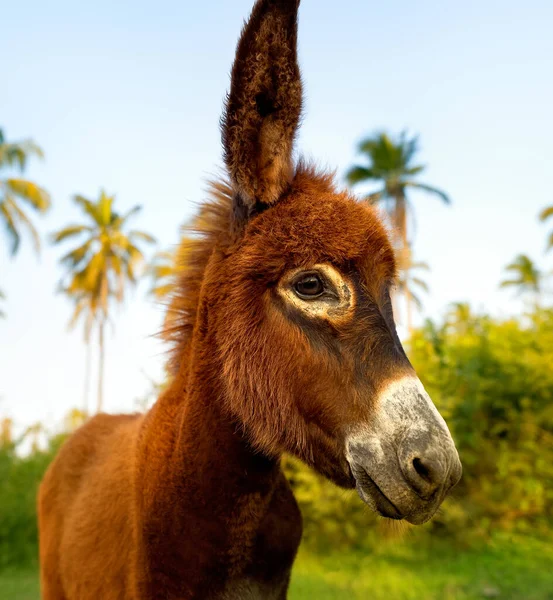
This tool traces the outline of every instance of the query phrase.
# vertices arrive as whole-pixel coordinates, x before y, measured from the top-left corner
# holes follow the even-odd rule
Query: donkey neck
[[[254,450],[235,421],[224,411],[219,391],[201,371],[195,376],[190,368],[188,380],[178,377],[145,417],[139,439],[137,471],[137,484],[140,537],[143,544],[141,552],[143,567],[148,573],[152,589],[161,582],[174,581],[174,597],[219,597],[219,590],[247,578],[271,579],[273,572],[255,565],[261,560],[261,565],[279,563],[284,555],[283,581],[295,554],[301,533],[301,523],[297,507],[282,474],[278,457],[268,457]],[[281,541],[274,528],[293,531]],[[284,512],[284,527],[280,525]],[[264,540],[272,540],[269,547]]]
[[[254,448],[248,439],[243,427],[224,407],[221,390],[200,372],[189,376],[178,417],[177,455],[189,464],[192,458],[192,466],[203,483],[213,475],[212,485],[216,488],[221,488],[227,496],[239,496],[252,493],[270,493],[272,484],[279,471],[280,457],[270,457]]]

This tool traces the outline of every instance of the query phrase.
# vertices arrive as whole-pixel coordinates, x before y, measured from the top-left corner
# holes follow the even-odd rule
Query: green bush
[[[529,317],[499,321],[472,315],[466,306],[458,305],[441,326],[429,322],[414,335],[409,345],[409,355],[423,383],[452,430],[464,467],[463,479],[429,525],[409,532],[407,538],[418,543],[428,535],[456,537],[459,544],[487,536],[494,530],[531,530],[535,533],[550,531],[553,524],[553,310],[542,310]],[[362,505],[357,496],[337,489],[294,460],[286,459],[285,467],[304,515],[306,543],[321,547],[338,545],[363,546],[381,538],[382,530],[375,536],[375,523],[383,523]]]
[[[31,453],[21,456],[16,450],[17,444],[7,441],[0,445],[0,569],[10,566],[31,564],[36,561],[38,552],[36,509],[36,497],[39,484],[45,472],[61,443],[63,436],[58,436],[52,440],[47,451],[41,451],[35,448]]]
[[[412,338],[410,355],[413,363],[427,389],[451,427],[464,465],[464,475],[453,501],[446,502],[442,513],[434,522],[435,529],[441,526],[454,530],[467,527],[476,532],[487,533],[493,528],[512,529],[548,529],[552,524],[553,510],[553,310],[541,310],[530,316],[519,320],[496,321],[467,314],[460,318],[457,310],[440,328],[430,322]]]

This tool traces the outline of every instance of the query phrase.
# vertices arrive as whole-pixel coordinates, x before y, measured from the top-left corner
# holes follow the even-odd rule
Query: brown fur
[[[232,74],[232,81],[223,123],[223,142],[226,163],[236,191],[250,208],[257,202],[271,204],[276,202],[293,177],[292,148],[301,112],[302,102],[302,87],[297,57],[297,11],[300,0],[262,0],[257,3],[239,42]]]
[[[240,41],[222,136],[231,183],[213,183],[211,200],[204,204],[194,225],[195,237],[187,242],[185,271],[169,309],[167,337],[172,343],[170,386],[147,414],[131,416],[98,415],[71,437],[47,472],[39,493],[41,583],[43,600],[285,599],[291,567],[301,536],[301,518],[291,490],[279,467],[282,452],[291,452],[341,486],[356,485],[344,454],[345,434],[357,424],[370,421],[377,392],[386,382],[412,370],[396,336],[388,293],[395,277],[395,261],[388,237],[374,210],[335,188],[332,177],[301,163],[292,169],[292,148],[301,106],[301,88],[295,50],[297,0],[259,0]],[[308,268],[321,263],[330,264],[343,273],[355,295],[354,312],[345,319],[309,322],[278,295],[278,284],[291,269]],[[269,97],[272,110],[259,110],[259,94]]]

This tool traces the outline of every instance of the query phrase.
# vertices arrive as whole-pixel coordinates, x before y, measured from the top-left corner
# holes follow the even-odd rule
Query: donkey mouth
[[[384,517],[396,520],[402,520],[404,516],[390,499],[386,496],[375,482],[364,469],[361,472],[356,474],[356,489],[361,499],[375,510],[379,514]]]

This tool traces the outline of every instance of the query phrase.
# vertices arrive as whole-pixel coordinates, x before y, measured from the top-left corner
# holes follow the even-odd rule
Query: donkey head
[[[447,427],[416,376],[402,348],[395,329],[390,294],[397,271],[388,235],[373,208],[336,189],[331,177],[293,159],[293,146],[302,107],[302,88],[296,50],[298,0],[258,0],[239,41],[222,128],[225,159],[231,183],[225,235],[220,235],[209,257],[203,275],[196,330],[204,332],[213,365],[210,371],[221,389],[226,407],[257,449],[271,457],[290,451],[339,485],[355,488],[363,500],[382,515],[421,524],[432,516],[450,488],[458,482],[462,471],[458,455]]]

